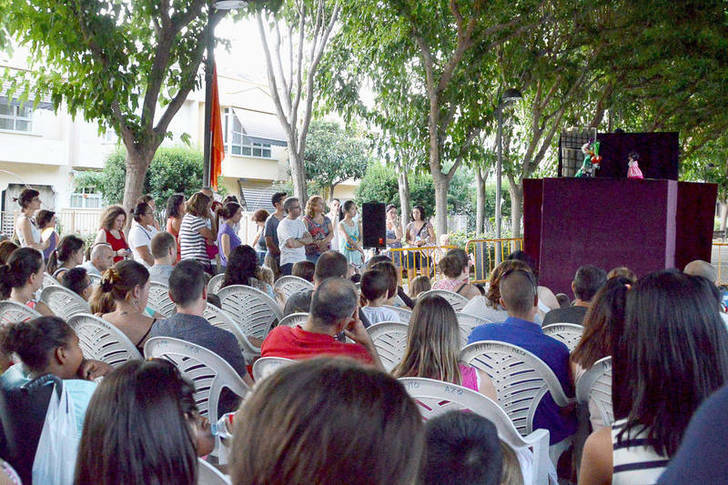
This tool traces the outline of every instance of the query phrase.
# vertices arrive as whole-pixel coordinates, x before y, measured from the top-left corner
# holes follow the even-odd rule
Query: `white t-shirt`
[[[400,322],[401,320],[398,313],[394,310],[389,308],[383,307],[374,307],[366,306],[361,309],[369,321],[371,325],[381,322]]]
[[[293,220],[285,216],[279,223],[277,229],[277,233],[281,255],[280,256],[280,266],[290,263],[294,263],[306,260],[305,247],[293,248],[286,247],[286,242],[290,239],[300,239],[307,231],[305,224],[301,219],[297,219]]]
[[[133,253],[134,260],[144,265],[147,268],[151,267],[144,260],[138,252],[136,248],[146,246],[149,250],[151,255],[151,240],[158,231],[152,226],[146,227],[134,222],[131,227],[128,236],[128,243]]]

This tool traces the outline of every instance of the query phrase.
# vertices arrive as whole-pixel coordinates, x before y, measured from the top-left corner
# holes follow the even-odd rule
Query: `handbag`
[[[73,485],[74,475],[79,442],[81,438],[78,434],[73,403],[71,398],[62,382],[58,382],[54,387],[50,399],[32,468],[32,479],[33,483],[48,485]]]

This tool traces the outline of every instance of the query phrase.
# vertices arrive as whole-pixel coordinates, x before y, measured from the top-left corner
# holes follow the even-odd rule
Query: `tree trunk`
[[[307,200],[307,190],[303,157],[299,156],[295,151],[290,148],[291,146],[289,142],[289,163],[294,192],[294,196],[297,197],[303,206]]]
[[[450,182],[449,178],[441,174],[432,173],[433,177],[435,192],[435,201],[436,205],[435,212],[435,233],[438,238],[443,234],[448,233],[447,222],[447,195],[449,188]]]
[[[155,152],[155,150],[130,150],[127,146],[126,170],[124,196],[123,199],[123,206],[129,214],[134,206],[136,201],[142,194],[144,190],[144,181],[148,169]]]
[[[487,172],[483,169],[479,167],[475,167],[477,196],[476,205],[476,237],[482,236],[484,232],[485,207],[486,197],[486,186],[485,184],[487,176]]]
[[[400,201],[400,207],[402,230],[404,234],[406,231],[406,227],[410,219],[411,209],[410,192],[407,171],[398,166],[397,170],[398,174],[398,189]]]
[[[728,217],[728,201],[719,201],[720,213],[720,230],[725,232],[726,228],[726,224]]]
[[[522,185],[517,185],[509,180],[509,191],[511,202],[511,223],[512,227],[511,232],[511,237],[516,238],[521,238],[521,219],[523,199],[523,192]]]

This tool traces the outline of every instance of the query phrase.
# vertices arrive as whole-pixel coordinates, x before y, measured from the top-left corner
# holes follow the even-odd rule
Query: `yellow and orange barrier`
[[[523,238],[502,238],[500,239],[474,239],[467,241],[465,249],[468,254],[472,255],[475,263],[475,269],[471,275],[471,283],[483,283],[487,282],[490,274],[497,262],[505,260],[508,255],[514,251],[523,249]]]
[[[406,276],[408,279],[415,276],[424,275],[429,276],[433,282],[442,277],[437,270],[438,263],[448,250],[457,247],[450,245],[445,245],[441,246],[429,246],[415,247],[389,248],[387,251],[394,262],[402,268],[399,284],[402,285],[402,278]]]

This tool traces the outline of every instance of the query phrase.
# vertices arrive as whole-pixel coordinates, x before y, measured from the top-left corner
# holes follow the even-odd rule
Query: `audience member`
[[[497,401],[496,392],[490,378],[480,370],[459,361],[461,345],[461,336],[456,314],[452,307],[443,297],[436,295],[429,295],[417,301],[409,322],[407,344],[402,361],[391,373],[396,377],[422,377],[440,380],[459,385],[479,392]]]
[[[100,276],[113,265],[114,256],[114,252],[109,244],[105,243],[97,243],[92,246],[90,252],[90,259],[79,266],[83,267],[86,270],[88,274],[92,274]]]
[[[213,217],[217,210],[223,206],[224,204],[219,201],[215,200],[215,194],[210,187],[202,187],[199,192],[204,195],[210,200],[209,217],[212,221],[214,219]],[[212,227],[213,231],[213,235],[217,233],[217,227]]]
[[[84,241],[80,238],[74,235],[66,235],[60,241],[57,248],[52,252],[47,264],[47,272],[53,276],[56,280],[61,281],[61,276],[70,269],[82,264],[84,251]]]
[[[390,322],[400,322],[399,314],[395,310],[383,306],[389,298],[388,294],[390,287],[390,276],[383,271],[377,270],[368,270],[363,273],[361,281],[361,293],[367,305],[361,309],[371,324],[374,324],[385,321]]]
[[[181,254],[181,259],[191,259],[200,262],[204,267],[206,272],[212,274],[212,268],[207,248],[207,243],[213,244],[216,238],[215,234],[211,229],[210,209],[211,199],[199,192],[192,195],[186,203],[185,208],[186,212],[182,220],[180,227],[179,237]]]
[[[315,264],[322,253],[331,249],[331,243],[335,232],[331,221],[328,216],[324,214],[325,206],[323,198],[318,195],[314,195],[308,198],[305,208],[305,214],[302,219],[308,232],[312,237],[313,243],[306,245],[305,250],[307,260]]]
[[[214,443],[207,419],[200,416],[194,398],[195,386],[181,376],[175,365],[161,358],[147,361],[129,361],[109,376],[100,384],[89,405],[78,454],[75,476],[76,485],[160,484],[193,485],[197,483],[197,458],[212,451]]]
[[[264,209],[259,209],[252,215],[252,221],[256,224],[257,228],[256,235],[251,245],[251,246],[255,248],[258,256],[258,262],[261,266],[265,264],[265,256],[267,249],[265,238],[265,223],[270,214]]]
[[[298,199],[294,197],[288,197],[283,204],[283,209],[286,213],[286,217],[280,221],[277,227],[277,231],[280,253],[280,275],[291,275],[293,263],[306,260],[305,246],[312,243],[313,239],[307,230],[304,222],[299,218],[301,213],[301,205]]]
[[[492,340],[505,342],[522,348],[534,354],[553,370],[567,396],[573,396],[574,390],[569,371],[569,351],[565,344],[551,337],[544,335],[539,325],[533,321],[537,308],[537,286],[535,277],[530,269],[510,269],[502,275],[499,282],[501,303],[508,313],[508,318],[501,324],[485,324],[474,328],[468,340],[468,344],[483,340]],[[576,422],[574,417],[558,407],[550,394],[546,394],[538,406],[533,421],[534,429],[542,428],[550,430],[550,444],[559,443],[576,431]]]
[[[519,260],[505,260],[495,267],[491,273],[489,281],[488,291],[486,296],[477,296],[471,299],[465,306],[462,311],[490,322],[500,322],[508,318],[508,313],[503,307],[501,301],[501,295],[499,285],[502,275],[511,270],[523,270],[531,272],[530,267],[527,263]]]
[[[91,312],[113,324],[130,339],[142,354],[143,346],[148,338],[152,326],[156,319],[147,315],[145,312],[148,301],[149,289],[149,272],[144,266],[134,260],[126,260],[115,264],[103,274],[100,285],[95,288],[90,304]]]
[[[58,379],[63,379],[63,387],[72,400],[78,436],[80,436],[87,406],[97,384],[93,380],[110,372],[110,366],[99,361],[87,361],[83,358],[77,335],[64,321],[56,317],[41,317],[29,321],[5,324],[0,331],[0,351],[5,355],[16,354],[22,363],[14,365],[1,376],[0,420],[4,438],[0,444],[1,455],[15,468],[24,482],[30,484],[33,464],[44,423],[54,382]],[[74,446],[74,436],[66,436],[68,446]]]
[[[422,421],[416,405],[399,382],[386,374],[344,359],[316,359],[282,368],[260,383],[237,413],[231,462],[231,476],[234,485],[342,484],[355,485],[408,485],[416,483],[423,449]]]
[[[385,238],[389,256],[397,271],[397,279],[399,282],[402,278],[402,251],[398,251],[404,246],[402,245],[403,231],[397,207],[390,203],[386,208],[386,223]],[[391,251],[393,249],[396,251]]]
[[[275,210],[266,220],[264,234],[267,252],[265,260],[266,265],[273,271],[275,280],[280,276],[280,253],[279,242],[277,232],[277,228],[280,222],[285,216],[283,208],[283,202],[287,195],[285,192],[275,192],[271,198],[271,202]]]
[[[229,256],[234,249],[243,243],[237,234],[235,228],[239,223],[242,218],[242,210],[240,205],[234,202],[229,202],[217,211],[218,217],[223,220],[219,225],[217,236],[217,244],[219,249],[220,263],[223,268],[226,268]]]
[[[407,225],[405,233],[405,238],[408,245],[414,248],[435,245],[436,241],[435,233],[432,224],[427,221],[427,216],[424,206],[417,205],[413,207],[411,215],[411,222]],[[431,263],[431,258],[419,251],[408,251],[408,260],[406,264],[408,277],[408,281],[412,281],[415,277],[418,270],[422,273],[429,270]]]
[[[153,237],[158,231],[155,227],[154,210],[148,203],[144,202],[137,203],[132,212],[133,220],[128,234],[129,242],[134,260],[144,265],[147,269],[154,264],[154,259],[151,253],[151,241]]]
[[[156,232],[160,232],[160,226],[156,219],[156,203],[153,197],[149,194],[143,194],[137,198],[136,203],[137,204],[141,203],[145,203],[151,208],[152,212],[152,223],[151,225],[155,228]]]
[[[440,289],[450,291],[464,296],[469,299],[480,295],[480,291],[469,283],[469,266],[470,262],[467,254],[464,250],[457,248],[448,250],[447,254],[440,261],[440,268],[445,278],[439,280],[435,282],[432,289]]]
[[[44,242],[49,241],[48,247],[42,251],[45,262],[49,259],[51,254],[56,248],[60,238],[56,230],[56,219],[55,212],[50,210],[39,210],[36,214],[36,222],[41,232],[41,240]]]
[[[503,457],[503,467],[500,481],[500,485],[525,485],[524,475],[529,472],[524,472],[521,467],[518,457],[513,449],[501,440],[500,445]]]
[[[430,485],[471,484],[476,485],[500,485],[502,476],[503,454],[496,428],[489,420],[474,413],[458,411],[451,411],[427,421],[425,428],[425,450],[419,483]]]
[[[258,264],[257,256],[253,248],[247,245],[240,245],[231,252],[221,286],[223,288],[232,285],[244,285],[252,287],[262,291],[275,300],[275,295],[272,286],[260,279],[260,268]]]
[[[123,232],[127,217],[126,212],[122,206],[115,205],[107,208],[103,213],[101,217],[100,229],[97,234],[94,244],[104,243],[109,244],[114,252],[114,257],[113,261],[115,264],[131,254]]]
[[[544,286],[540,285],[538,287],[538,294],[539,300],[537,321],[543,321],[545,314],[554,309],[561,308],[561,307],[552,290]],[[538,272],[536,269],[535,260],[522,250],[516,250],[507,256],[506,260],[518,260],[526,263],[538,280]]]
[[[585,265],[578,268],[571,284],[575,299],[571,307],[552,310],[546,314],[543,320],[543,325],[555,323],[567,323],[582,324],[585,315],[591,304],[592,299],[599,289],[603,286],[607,279],[605,271],[592,265]]]
[[[330,245],[332,250],[338,251],[340,246],[339,245],[338,224],[340,221],[340,211],[341,203],[339,199],[334,198],[328,203],[329,211],[327,215],[331,222],[334,232],[333,230],[334,235],[331,241]]]
[[[70,269],[61,275],[61,285],[81,296],[87,302],[90,298],[93,290],[91,281],[87,274],[86,270],[81,266]]]
[[[339,251],[346,257],[348,264],[352,266],[355,272],[359,273],[365,257],[361,242],[361,221],[356,219],[357,211],[357,207],[354,201],[350,200],[345,202],[341,208],[340,220],[337,228],[339,243]]]
[[[631,284],[637,281],[637,276],[632,270],[625,266],[620,266],[611,269],[607,274],[607,280],[617,277],[623,277],[629,280]]]
[[[694,260],[686,265],[683,272],[688,275],[702,277],[715,284],[717,284],[718,278],[718,274],[716,268],[711,264],[702,260]]]
[[[416,300],[420,293],[431,290],[431,282],[429,277],[424,275],[420,275],[411,280],[409,286],[409,295],[412,300]]]
[[[315,263],[308,261],[300,261],[294,264],[291,271],[292,276],[296,276],[306,280],[313,283],[313,278],[315,270]]]
[[[34,217],[35,213],[40,209],[41,203],[38,190],[26,188],[20,192],[18,197],[13,199],[21,206],[21,213],[17,218],[15,222],[15,233],[19,242],[21,247],[28,247],[43,251],[50,245],[50,240],[42,241],[41,231]]]
[[[613,407],[616,420],[612,427],[596,430],[585,442],[579,482],[585,485],[607,483],[622,484],[655,483],[678,449],[693,413],[705,399],[725,384],[728,377],[728,334],[719,314],[719,303],[717,288],[704,278],[685,275],[675,271],[662,271],[641,277],[628,293],[624,331],[613,346]]]
[[[372,265],[370,269],[372,269],[384,272],[388,277],[389,281],[388,298],[386,302],[387,305],[396,306],[401,306],[401,302],[409,309],[413,308],[415,303],[407,294],[402,287],[398,285],[398,275],[396,268],[389,258],[385,256],[385,260]]]
[[[302,326],[292,327],[279,326],[271,330],[262,345],[261,355],[294,359],[303,359],[320,355],[341,355],[351,357],[363,362],[375,364],[378,368],[383,369],[376,350],[356,311],[358,300],[356,288],[350,281],[340,278],[328,278],[320,283],[313,293],[308,320]],[[342,331],[356,343],[340,343],[334,337]]]
[[[319,286],[321,282],[328,278],[340,278],[345,279],[347,274],[347,264],[346,259],[342,254],[335,251],[327,251],[320,256],[315,266],[313,281],[315,289]],[[313,290],[305,290],[290,296],[285,303],[284,316],[294,313],[308,313],[309,311]]]
[[[151,252],[154,259],[153,267],[149,268],[150,280],[168,286],[169,282],[169,278],[176,262],[177,251],[175,238],[169,232],[159,232],[152,237],[151,246]]]
[[[559,293],[555,295],[557,300],[559,304],[559,308],[566,308],[570,306],[571,305],[571,301],[568,296],[564,293]]]
[[[7,264],[8,259],[13,252],[20,247],[12,241],[7,239],[0,242],[0,264]]]
[[[27,306],[45,316],[55,316],[44,302],[36,299],[35,295],[42,285],[45,266],[41,251],[28,247],[16,249],[9,257],[7,264],[0,266],[0,295],[4,298]]]
[[[179,233],[182,221],[185,214],[185,198],[184,194],[174,194],[167,200],[166,217],[166,232],[170,233],[176,240],[176,262],[181,261],[181,250],[179,240]]]

